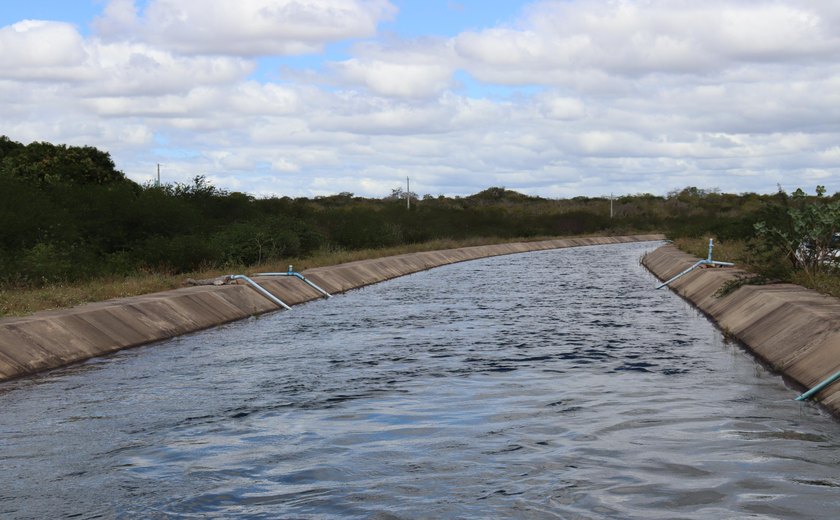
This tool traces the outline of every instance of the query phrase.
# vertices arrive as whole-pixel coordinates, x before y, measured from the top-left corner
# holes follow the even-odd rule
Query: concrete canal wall
[[[192,287],[141,296],[106,301],[63,310],[42,312],[26,317],[0,320],[0,381],[62,366],[123,349],[146,344],[276,310],[276,305],[247,285],[221,285]],[[452,263],[487,257],[549,249],[658,240],[664,239],[662,235],[576,238],[470,247],[387,257],[307,270],[302,274],[328,292],[334,294],[408,274]],[[268,278],[254,278],[263,287],[290,306],[320,298],[320,294],[295,277]]]
[[[746,273],[736,268],[706,268],[696,270],[670,284],[672,289],[714,320],[723,331],[740,341],[774,369],[806,388],[812,388],[840,369],[840,300],[791,284],[777,284],[761,286],[745,286],[724,297],[716,297],[715,293],[725,282]],[[666,245],[646,255],[642,263],[661,280],[667,280],[694,264],[698,259],[683,252],[672,245]],[[840,382],[829,386],[814,397],[830,411],[840,417]]]

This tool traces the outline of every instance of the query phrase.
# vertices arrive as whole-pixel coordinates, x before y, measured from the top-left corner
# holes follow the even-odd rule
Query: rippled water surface
[[[638,258],[655,243],[568,249],[494,258],[439,268],[322,301],[0,386],[0,517],[5,518],[231,518],[834,518],[840,501],[840,424],[810,406],[793,402],[796,393],[723,338],[713,326],[672,293],[653,290],[654,279],[638,265]]]

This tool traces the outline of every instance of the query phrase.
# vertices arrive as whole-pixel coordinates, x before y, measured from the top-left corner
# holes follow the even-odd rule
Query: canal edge
[[[27,317],[0,319],[0,382],[66,366],[118,351],[149,344],[254,316],[278,310],[275,303],[247,285],[233,284],[189,287],[156,293],[88,304],[68,309],[38,312]],[[478,246],[406,254],[310,269],[301,273],[332,295],[406,275],[454,263],[489,257],[543,250],[663,240],[664,236],[659,234],[613,237],[584,237]],[[295,277],[254,277],[260,286],[291,306],[319,299],[322,295]]]
[[[802,388],[812,388],[840,369],[840,300],[797,285],[786,283],[767,285],[745,285],[725,296],[715,295],[725,283],[748,273],[737,268],[706,268],[695,270],[671,283],[669,288],[706,315],[726,334],[739,342],[763,363]],[[673,245],[668,244],[648,253],[642,259],[641,264],[660,280],[667,280],[696,263],[698,259],[680,250]],[[840,418],[840,382],[818,393],[815,400],[834,416]]]

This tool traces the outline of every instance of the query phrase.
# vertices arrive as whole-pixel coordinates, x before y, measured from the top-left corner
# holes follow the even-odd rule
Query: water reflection
[[[739,518],[743,517],[810,518],[832,514],[837,504],[838,423],[791,400],[795,393],[720,336],[719,332],[672,293],[651,290],[655,281],[637,265],[640,254],[652,245],[629,244],[543,252],[477,261],[433,270],[279,313],[0,386],[0,516],[14,518],[78,517],[421,518]]]

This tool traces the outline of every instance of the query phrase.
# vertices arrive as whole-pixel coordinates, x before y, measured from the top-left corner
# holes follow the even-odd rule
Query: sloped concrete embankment
[[[714,320],[723,331],[740,341],[769,366],[806,388],[811,388],[840,369],[840,300],[791,284],[778,284],[759,286],[745,286],[722,298],[714,295],[726,281],[734,279],[745,272],[736,268],[708,268],[696,270],[670,284],[671,289],[690,302]],[[662,280],[667,280],[694,264],[698,259],[681,251],[672,245],[667,245],[647,254],[641,263]],[[815,398],[836,415],[840,415],[840,381],[820,392]]]
[[[63,366],[130,347],[138,346],[219,325],[251,316],[277,310],[277,306],[247,285],[226,285],[192,287],[142,296],[107,301],[64,310],[38,313],[27,317],[0,320],[0,381]],[[664,239],[660,234],[643,236],[579,238],[482,246],[400,255],[307,270],[303,274],[328,292],[333,294],[439,266],[480,258],[539,250],[657,240]],[[290,306],[316,299],[322,296],[296,277],[256,278],[259,284]]]

